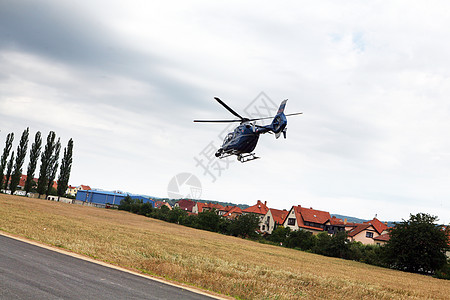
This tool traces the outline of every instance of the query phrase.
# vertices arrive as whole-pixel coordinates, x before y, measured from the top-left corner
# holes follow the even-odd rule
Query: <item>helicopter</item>
[[[194,122],[215,123],[221,123],[240,122],[240,125],[238,126],[231,132],[226,135],[222,145],[216,152],[214,155],[220,159],[234,155],[237,155],[237,160],[242,163],[259,158],[252,152],[256,147],[260,134],[269,133],[274,133],[277,140],[282,133],[285,139],[286,138],[287,122],[287,116],[299,115],[303,113],[298,113],[284,114],[284,110],[288,99],[282,101],[278,110],[274,117],[251,118],[244,118],[227,105],[227,104],[217,97],[213,98],[232,114],[240,119],[226,120],[194,120]],[[273,118],[271,124],[263,126],[257,125],[254,121]]]

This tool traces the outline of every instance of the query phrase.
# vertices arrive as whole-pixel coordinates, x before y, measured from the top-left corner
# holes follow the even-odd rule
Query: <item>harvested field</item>
[[[450,299],[450,282],[421,275],[401,272],[334,258],[330,258],[285,248],[262,244],[255,242],[185,227],[120,211],[60,203],[51,201],[0,194],[0,230],[12,234],[88,256],[103,261],[144,273],[242,299],[311,299],[316,298],[341,299]]]

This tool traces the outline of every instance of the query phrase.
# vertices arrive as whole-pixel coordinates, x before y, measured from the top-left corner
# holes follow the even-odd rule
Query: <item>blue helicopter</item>
[[[221,158],[227,157],[233,155],[237,155],[237,159],[241,163],[260,158],[251,153],[256,147],[260,134],[269,133],[274,133],[277,140],[282,133],[285,139],[286,137],[287,116],[298,115],[303,113],[298,113],[284,114],[284,110],[288,99],[282,101],[276,115],[274,117],[252,118],[254,119],[245,118],[238,114],[219,98],[215,97],[214,99],[227,109],[231,113],[240,119],[228,120],[194,120],[194,122],[223,123],[236,122],[240,122],[240,125],[235,128],[233,132],[228,133],[225,138],[222,145],[215,154],[216,157]],[[273,119],[270,125],[260,126],[261,125],[256,125],[254,121],[273,118]]]

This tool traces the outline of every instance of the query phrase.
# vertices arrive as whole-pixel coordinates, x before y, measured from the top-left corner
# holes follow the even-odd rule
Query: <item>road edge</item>
[[[98,260],[96,260],[90,257],[67,250],[52,246],[33,240],[28,239],[21,236],[5,232],[0,229],[0,235],[14,239],[20,241],[43,248],[49,250],[80,259],[90,262],[113,269],[129,273],[138,276],[159,282],[165,284],[183,289],[188,291],[207,296],[217,299],[222,300],[236,299],[229,296],[220,295],[216,293],[211,291],[203,290],[199,288],[175,282],[162,278],[153,276],[148,274],[139,273],[139,272],[115,265]]]

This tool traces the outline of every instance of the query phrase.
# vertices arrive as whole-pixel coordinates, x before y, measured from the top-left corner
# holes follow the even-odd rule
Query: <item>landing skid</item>
[[[252,153],[244,153],[246,154],[241,154],[237,155],[237,160],[241,162],[242,163],[257,159],[261,158],[254,155],[256,154]]]

